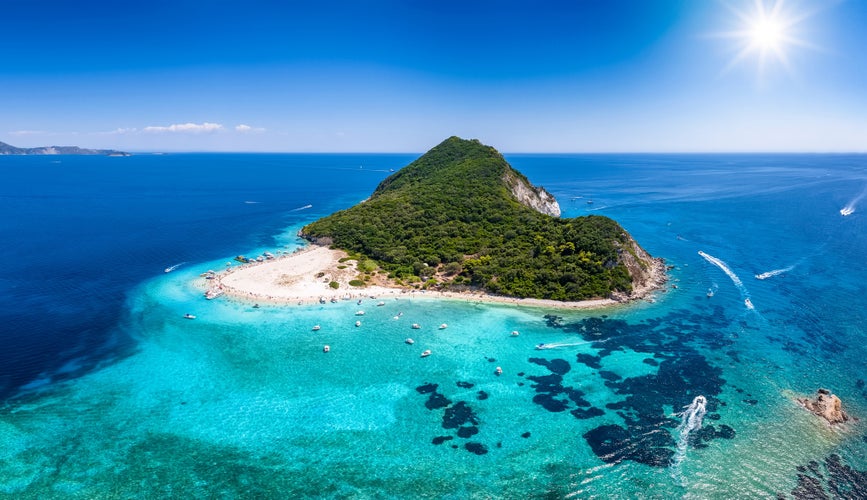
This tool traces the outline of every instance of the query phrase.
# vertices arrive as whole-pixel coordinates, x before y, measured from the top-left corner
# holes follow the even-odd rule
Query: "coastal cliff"
[[[664,265],[641,248],[623,228],[609,218],[597,215],[567,219],[559,218],[560,208],[555,198],[543,188],[533,186],[525,176],[510,166],[498,151],[475,140],[451,137],[381,182],[368,200],[347,210],[340,211],[304,227],[299,234],[313,242],[345,250],[369,262],[359,278],[360,282],[376,282],[386,277],[395,284],[454,291],[475,290],[512,297],[575,301],[600,298],[627,300],[658,286],[665,280]]]
[[[31,148],[21,148],[10,145],[6,143],[0,142],[0,155],[94,155],[117,156],[130,156],[130,153],[113,150],[88,149],[75,146],[51,146]]]

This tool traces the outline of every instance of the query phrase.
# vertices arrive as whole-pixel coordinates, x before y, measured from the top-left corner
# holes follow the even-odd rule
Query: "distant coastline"
[[[121,151],[113,150],[93,149],[81,148],[77,146],[49,146],[30,148],[21,148],[10,145],[6,143],[0,142],[0,155],[86,155],[95,156],[99,155],[104,156],[131,156],[131,153]]]
[[[385,279],[359,287],[348,284],[357,274],[345,252],[318,245],[311,245],[296,252],[260,262],[250,262],[212,275],[211,279],[200,278],[196,283],[203,290],[218,291],[225,296],[247,302],[298,305],[312,304],[323,301],[369,299],[427,298],[559,309],[595,309],[615,306],[643,299],[649,299],[654,292],[662,289],[667,281],[666,267],[662,259],[655,259],[651,274],[652,278],[634,289],[630,295],[569,302],[553,300],[499,296],[473,290],[462,292],[417,289],[409,286],[401,286]],[[338,283],[334,289],[331,283]]]

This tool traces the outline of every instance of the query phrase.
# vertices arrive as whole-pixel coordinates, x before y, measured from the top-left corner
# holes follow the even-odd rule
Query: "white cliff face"
[[[541,213],[555,217],[559,217],[561,213],[559,205],[555,198],[542,187],[534,187],[524,179],[520,178],[510,171],[505,174],[503,180],[510,189],[511,192],[520,203]]]

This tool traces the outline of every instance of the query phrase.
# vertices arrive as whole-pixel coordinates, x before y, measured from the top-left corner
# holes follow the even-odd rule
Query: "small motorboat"
[[[362,310],[360,310],[355,313],[356,316],[362,316],[366,313]]]
[[[362,304],[362,300],[360,299],[357,301],[357,305],[361,305]]]
[[[754,306],[750,299],[751,298],[746,298],[744,301],[747,308],[752,310],[753,308],[754,310]]]
[[[513,337],[515,337],[519,336],[519,332],[517,331],[513,331],[509,334]]]
[[[338,299],[336,297],[332,297],[330,300],[331,303],[337,303],[338,301]]]
[[[385,306],[385,302],[381,301],[376,304],[378,307]]]
[[[495,375],[500,376],[503,372],[502,368],[498,366],[495,370]]]
[[[412,329],[419,329],[421,328],[419,324],[415,323],[413,324],[412,325]]]
[[[448,325],[444,323],[439,326],[440,331],[441,330],[445,329],[449,326]]]
[[[330,347],[329,345],[325,345],[323,348],[323,352],[327,353],[330,352]]]
[[[321,327],[320,325],[315,325],[314,327],[313,325],[312,331],[318,331],[322,328]]]
[[[360,327],[361,325],[361,321],[356,321],[355,324],[356,327]]]
[[[425,350],[421,353],[420,357],[427,357],[431,355],[431,350]]]
[[[411,338],[406,338],[405,341],[405,343],[410,345],[414,344],[414,340]]]
[[[258,303],[257,303],[253,305],[252,308],[257,309],[261,308],[260,307]]]
[[[186,319],[196,319],[196,316],[188,313],[183,316]]]

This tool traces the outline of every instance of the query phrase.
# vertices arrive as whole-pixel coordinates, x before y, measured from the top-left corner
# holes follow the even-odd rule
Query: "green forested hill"
[[[453,288],[470,286],[503,295],[561,300],[578,300],[608,296],[615,291],[630,293],[633,279],[623,259],[625,253],[642,268],[649,266],[649,258],[616,222],[606,217],[596,216],[563,219],[541,213],[519,201],[514,184],[520,183],[524,193],[539,193],[522,174],[514,170],[496,150],[477,141],[451,137],[382,182],[367,201],[319,220],[303,228],[302,236],[321,244],[329,244],[376,261],[392,278],[404,282]]]

